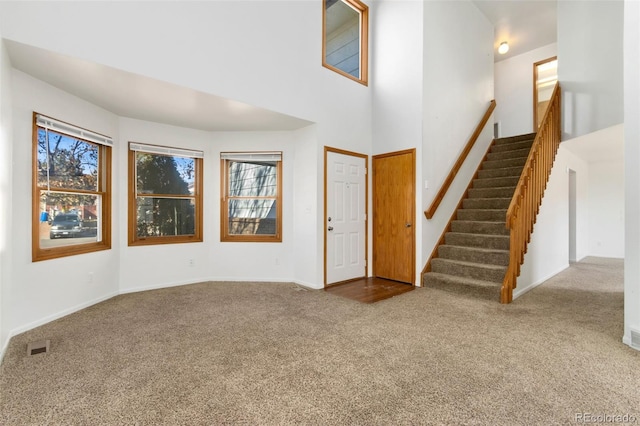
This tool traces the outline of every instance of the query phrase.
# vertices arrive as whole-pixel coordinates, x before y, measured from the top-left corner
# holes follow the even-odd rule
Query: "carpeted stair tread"
[[[441,285],[447,287],[455,285],[459,285],[473,287],[477,287],[499,291],[502,284],[490,281],[476,279],[467,277],[453,276],[446,274],[431,271],[423,276],[423,287],[437,287]]]
[[[517,177],[519,178],[522,172],[522,166],[515,166],[513,167],[507,167],[494,169],[482,170],[482,169],[478,171],[478,179],[488,179],[504,177]]]
[[[472,221],[456,220],[451,222],[452,232],[461,233],[497,235],[509,235],[509,231],[506,227],[504,221]]]
[[[458,246],[445,244],[438,247],[438,257],[448,259],[479,263],[485,262],[489,264],[507,266],[509,262],[509,250],[491,249],[476,247]]]
[[[433,272],[440,273],[445,273],[449,275],[464,277],[493,282],[502,282],[508,266],[487,264],[441,258],[432,259],[431,267]]]
[[[498,169],[505,168],[518,167],[522,168],[526,162],[526,156],[521,158],[515,158],[499,160],[487,160],[482,163],[482,170]]]
[[[459,209],[457,212],[457,216],[458,220],[467,220],[471,221],[475,220],[480,221],[500,221],[505,222],[507,209],[506,208],[502,209]]]
[[[526,141],[507,143],[509,144],[494,145],[490,148],[492,153],[523,149],[525,148],[530,149],[533,143],[533,140],[524,140]]]
[[[528,134],[518,135],[514,136],[506,137],[499,138],[495,140],[495,145],[499,145],[508,144],[516,142],[527,141],[531,140],[532,142],[535,138],[537,133],[530,133]]]
[[[507,209],[511,203],[512,197],[506,198],[468,198],[463,200],[463,208],[466,209]]]
[[[524,158],[528,157],[530,150],[529,148],[523,148],[525,149],[503,151],[497,152],[492,152],[487,155],[487,160],[491,161],[515,158]]]
[[[500,295],[500,288],[510,261],[510,231],[505,227],[506,213],[512,199],[536,135],[528,134],[495,140],[465,196],[462,202],[462,208],[457,210],[455,219],[450,222],[450,230],[445,233],[443,243],[438,246],[436,257],[430,260],[430,272],[423,274],[423,286],[458,292],[468,295],[487,297],[496,300]]]
[[[510,239],[508,235],[499,235],[477,234],[454,232],[447,232],[445,235],[445,244],[454,245],[459,245],[471,247],[478,247],[505,250],[509,250]]]
[[[506,186],[483,188],[473,188],[469,189],[468,196],[470,198],[512,198],[516,187],[516,185],[511,186]]]
[[[521,175],[515,175],[513,176],[496,177],[488,178],[477,178],[473,180],[472,189],[483,188],[516,187],[519,179]],[[505,169],[495,169],[498,170],[507,170]]]

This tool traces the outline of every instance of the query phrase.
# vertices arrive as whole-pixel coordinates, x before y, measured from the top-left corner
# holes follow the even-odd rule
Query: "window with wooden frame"
[[[129,147],[129,205],[128,242],[130,246],[198,242],[203,242],[202,221],[202,166],[203,152],[199,151],[130,142]]]
[[[360,83],[366,85],[368,84],[368,6],[358,0],[323,0],[323,31],[322,62],[323,66]]]
[[[39,261],[109,249],[111,248],[111,151],[113,143],[112,138],[34,112],[33,129],[32,260]]]
[[[245,152],[243,153],[221,153],[221,241],[256,242],[281,242],[282,216],[282,152]]]

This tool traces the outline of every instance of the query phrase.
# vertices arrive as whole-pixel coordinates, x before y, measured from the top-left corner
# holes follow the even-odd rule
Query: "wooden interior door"
[[[374,276],[412,284],[415,282],[415,232],[414,228],[415,216],[415,149],[374,156],[372,165],[373,179],[373,271]]]

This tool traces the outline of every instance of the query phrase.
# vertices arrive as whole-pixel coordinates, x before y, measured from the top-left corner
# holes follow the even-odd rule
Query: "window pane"
[[[191,158],[177,157],[137,152],[136,157],[137,189],[137,194],[191,195],[195,194],[194,193],[195,159]]]
[[[276,162],[242,162],[230,161],[229,168],[229,196],[256,196],[273,197],[277,195],[277,173]]]
[[[38,152],[37,156],[38,168],[38,186],[59,189],[78,189],[96,191],[98,187],[98,145],[49,130],[38,128]]]
[[[229,208],[228,212],[229,234],[234,235],[276,235],[276,201],[272,199],[231,199],[228,204]]]
[[[193,199],[178,199],[147,197],[137,197],[136,202],[137,206],[137,237],[144,237],[171,236],[186,235],[195,235],[195,207]]]
[[[100,241],[99,226],[100,205],[101,199],[98,195],[82,195],[66,193],[49,193],[40,191],[40,223],[39,230],[40,248],[47,248]]]
[[[360,78],[360,13],[342,1],[340,0],[326,0],[326,14],[325,41],[326,39],[325,52],[326,56],[325,60],[328,64],[337,68],[357,78]]]

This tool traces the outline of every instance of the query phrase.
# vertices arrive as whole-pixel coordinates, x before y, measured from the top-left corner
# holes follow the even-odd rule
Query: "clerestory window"
[[[358,0],[323,0],[323,66],[365,85],[368,85],[368,6]]]
[[[203,152],[191,150],[136,143],[129,143],[129,218],[128,241],[130,246],[175,243],[203,242],[202,221],[202,164]]]
[[[33,148],[32,243],[32,261],[38,261],[104,250],[111,248],[111,148],[113,143],[111,138],[34,112]]]
[[[282,242],[281,230],[282,226],[281,170],[282,156],[281,152],[263,152],[251,153],[221,153],[222,185],[221,192],[222,196],[221,205],[221,241],[264,242]]]

